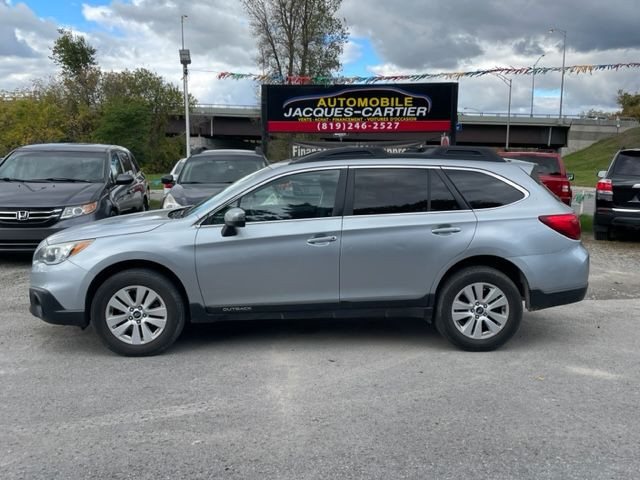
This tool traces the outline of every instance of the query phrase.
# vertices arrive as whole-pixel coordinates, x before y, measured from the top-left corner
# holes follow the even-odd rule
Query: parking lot
[[[518,335],[502,349],[491,353],[467,353],[454,349],[429,326],[415,320],[331,320],[234,323],[191,327],[167,354],[149,358],[122,358],[105,349],[91,330],[47,325],[27,312],[29,258],[2,257],[0,268],[0,384],[0,478],[103,478],[561,478],[638,478],[640,433],[640,327],[640,243],[597,243],[585,240],[593,256],[589,296],[583,303],[527,314]]]

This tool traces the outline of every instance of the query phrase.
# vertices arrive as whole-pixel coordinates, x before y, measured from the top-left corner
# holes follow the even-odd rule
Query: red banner
[[[316,133],[343,132],[347,133],[370,132],[380,133],[385,132],[426,132],[449,131],[451,123],[449,120],[431,120],[419,121],[414,121],[268,121],[268,132],[299,132]]]

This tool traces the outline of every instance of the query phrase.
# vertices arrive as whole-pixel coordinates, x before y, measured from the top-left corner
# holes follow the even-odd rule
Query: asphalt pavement
[[[306,479],[349,478],[530,479],[636,479],[640,470],[640,243],[587,243],[593,257],[589,299],[577,304],[526,314],[520,331],[503,349],[488,353],[466,353],[453,348],[425,323],[413,320],[338,320],[242,322],[191,327],[168,353],[152,358],[122,358],[107,351],[91,329],[47,325],[27,312],[28,258],[0,258],[0,477],[4,479]]]

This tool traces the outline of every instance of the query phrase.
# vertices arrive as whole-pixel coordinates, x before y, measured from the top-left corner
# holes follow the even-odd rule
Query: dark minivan
[[[640,230],[640,148],[620,150],[616,153],[607,171],[602,171],[598,173],[599,180],[596,188],[596,199],[594,221],[594,235],[596,240],[605,240],[610,238],[613,230],[619,228]]]
[[[0,161],[0,251],[33,251],[44,238],[68,227],[124,213],[147,210],[149,203],[149,189],[147,181],[131,153],[123,147],[111,145],[62,143],[29,145],[14,150]]]

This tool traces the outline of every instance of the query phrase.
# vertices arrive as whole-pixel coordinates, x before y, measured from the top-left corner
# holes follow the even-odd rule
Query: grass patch
[[[160,209],[162,206],[162,200],[156,199],[150,199],[149,201],[149,205],[150,209]]]
[[[615,153],[622,148],[635,148],[640,147],[640,127],[636,127],[628,130],[616,136],[602,140],[582,150],[568,155],[563,158],[567,171],[574,173],[575,178],[573,183],[578,186],[585,186],[594,187],[597,182],[597,173],[598,171],[607,169]]]
[[[584,232],[592,232],[593,230],[593,216],[588,214],[583,214],[579,216],[580,220],[581,230],[584,234]]]

